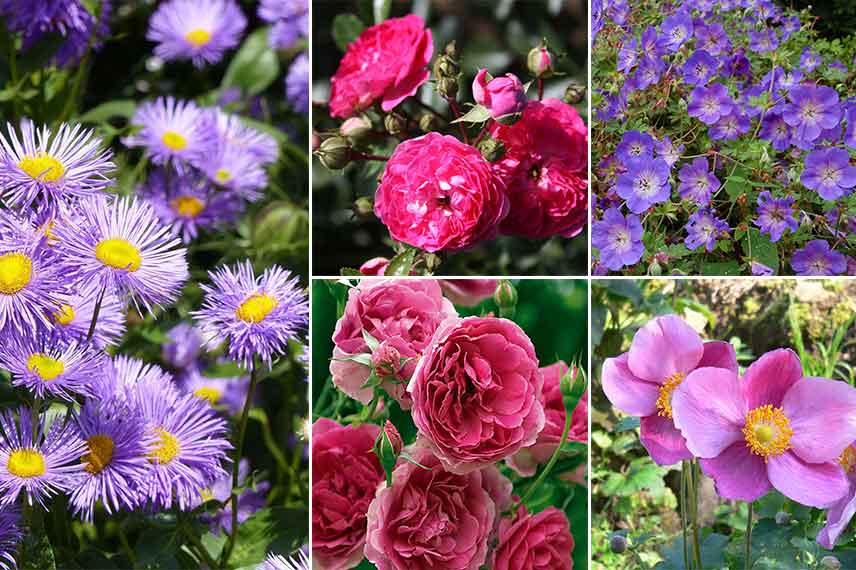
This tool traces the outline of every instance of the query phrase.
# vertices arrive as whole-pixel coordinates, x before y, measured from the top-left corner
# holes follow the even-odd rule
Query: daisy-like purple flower
[[[638,216],[630,214],[625,218],[617,208],[609,208],[604,213],[603,218],[592,225],[592,245],[599,250],[601,264],[614,271],[636,263],[641,259],[644,252],[643,235],[643,228]]]
[[[161,353],[163,361],[170,367],[177,370],[192,369],[196,368],[201,351],[203,342],[198,330],[192,324],[182,322],[171,329],[167,334],[169,340],[163,343]]]
[[[209,179],[220,187],[231,191],[245,200],[256,201],[261,195],[261,191],[267,186],[268,178],[263,164],[259,161],[258,157],[247,149],[232,145],[222,145],[212,152],[200,166],[202,170]]]
[[[687,109],[689,116],[697,118],[704,123],[708,125],[712,125],[718,122],[721,118],[730,114],[734,108],[734,102],[725,86],[719,83],[714,83],[708,87],[698,86],[692,91]]]
[[[85,443],[81,440],[73,426],[59,417],[55,418],[45,434],[46,418],[44,414],[37,417],[37,425],[33,425],[33,415],[31,409],[23,406],[18,409],[18,421],[13,410],[0,411],[0,506],[11,506],[22,493],[26,494],[26,502],[31,505],[38,504],[46,509],[45,501],[59,492],[70,492],[78,482],[84,466],[78,461],[86,451]]]
[[[718,122],[709,129],[709,135],[712,140],[733,140],[738,138],[739,136],[748,132],[750,128],[750,121],[746,114],[741,111],[735,106],[734,110],[730,113],[720,118]]]
[[[708,252],[712,251],[716,244],[717,237],[728,230],[728,224],[714,215],[714,212],[708,209],[701,209],[691,215],[686,227],[687,233],[685,240],[685,244],[688,249],[694,250],[703,245]]]
[[[760,139],[769,141],[774,149],[780,151],[784,151],[791,147],[792,143],[792,130],[790,126],[784,119],[781,112],[768,111],[762,119],[762,125],[759,134]]]
[[[803,248],[796,251],[791,260],[791,265],[798,276],[829,276],[843,274],[847,268],[847,258],[842,254],[833,250],[825,240],[818,239],[807,242]]]
[[[185,162],[197,166],[210,151],[211,142],[206,130],[206,123],[203,119],[205,112],[191,101],[178,100],[172,97],[159,97],[156,101],[143,103],[137,110],[131,120],[132,124],[142,128],[137,134],[124,138],[123,143],[129,147],[144,147],[155,164],[162,165],[172,162],[179,170],[183,171]]]
[[[835,200],[852,192],[856,184],[856,167],[851,166],[849,152],[843,149],[833,148],[824,148],[815,150],[808,154],[805,160],[805,167],[801,176],[801,181],[807,188],[815,190],[824,200]]]
[[[14,570],[17,568],[16,561],[16,552],[23,540],[24,532],[21,526],[20,512],[15,505],[8,507],[0,507],[0,570]]]
[[[824,130],[833,128],[839,125],[842,115],[838,94],[831,88],[826,86],[802,85],[791,90],[788,94],[788,99],[790,103],[784,106],[783,117],[786,123],[794,128],[794,137],[809,144],[819,138]]]
[[[170,234],[169,229],[159,223],[150,205],[145,202],[131,198],[89,199],[81,210],[81,219],[73,224],[59,226],[56,231],[62,250],[62,263],[64,268],[80,280],[97,282],[101,288],[112,290],[119,296],[129,296],[134,302],[150,311],[156,306],[163,306],[175,300],[188,276],[186,249],[178,247],[180,242]]]
[[[259,162],[266,164],[275,162],[279,155],[279,144],[274,137],[245,123],[239,115],[227,113],[219,109],[209,109],[204,116],[204,127],[214,146],[223,147],[228,146],[241,149],[258,158]]]
[[[202,308],[192,313],[209,346],[216,346],[225,342],[229,343],[228,352],[231,359],[244,363],[247,369],[252,369],[255,355],[270,366],[273,356],[284,351],[289,340],[293,340],[308,325],[308,301],[306,295],[298,285],[298,280],[287,271],[276,265],[266,269],[262,275],[256,277],[250,262],[246,261],[233,267],[224,266],[209,273],[213,285],[201,284],[205,297]]]
[[[655,140],[650,134],[635,130],[624,132],[620,143],[616,146],[615,155],[623,162],[638,158],[643,158],[650,159],[653,155]]]
[[[777,242],[786,231],[796,232],[798,225],[793,207],[795,199],[791,196],[778,199],[772,197],[770,191],[763,191],[758,198],[758,217],[752,222],[759,228],[761,232],[769,235],[772,242]]]
[[[301,52],[292,62],[285,80],[285,86],[286,96],[292,107],[295,112],[304,114],[308,114],[309,110],[309,60],[307,52]]]
[[[99,380],[98,394],[103,398],[115,397],[124,402],[131,402],[133,393],[141,386],[147,386],[149,390],[156,390],[160,398],[165,401],[174,402],[179,398],[180,393],[171,375],[156,365],[146,363],[141,360],[122,355],[117,355],[105,367],[104,373]]]
[[[100,349],[117,344],[126,330],[126,306],[120,302],[113,290],[103,290],[94,282],[78,281],[73,292],[61,292],[57,294],[58,308],[52,310],[51,317],[53,324],[52,334],[65,341],[83,343],[87,341],[97,302],[101,299],[97,322],[90,342]]]
[[[151,469],[146,453],[154,443],[151,436],[146,436],[144,420],[117,398],[113,397],[98,401],[88,400],[76,420],[80,436],[86,441],[86,453],[80,458],[85,468],[77,486],[71,492],[70,501],[76,514],[82,516],[83,520],[91,523],[96,505],[100,503],[109,514],[122,510],[133,510],[139,506],[142,499],[138,484],[147,478]]]
[[[748,367],[741,380],[736,369],[699,368],[689,374],[672,395],[674,423],[685,439],[690,452],[701,459],[702,470],[715,481],[718,494],[723,498],[752,502],[774,489],[800,504],[820,508],[829,507],[838,501],[848,489],[847,477],[836,461],[856,437],[856,423],[850,420],[856,413],[856,391],[846,383],[822,378],[804,377],[800,361],[792,350],[780,349],[769,352]]]
[[[693,34],[693,23],[692,16],[687,12],[680,12],[667,17],[664,21],[661,27],[661,32],[657,43],[659,51],[671,53],[677,52]]]
[[[259,5],[258,14],[261,19],[273,25],[269,33],[269,43],[273,49],[287,49],[293,46],[299,39],[308,37],[308,20],[309,12],[307,0],[262,0]]]
[[[214,534],[218,534],[222,531],[229,534],[232,528],[232,510],[231,505],[232,477],[231,473],[225,473],[201,491],[200,495],[195,502],[194,507],[201,505],[210,500],[216,500],[225,505],[212,515],[203,513],[201,518],[210,525],[210,531]],[[253,514],[265,506],[267,492],[270,486],[267,481],[256,482],[253,488],[246,488],[238,497],[238,509],[237,520],[242,525]],[[239,464],[239,475],[238,482],[239,486],[247,486],[250,473],[250,466],[247,459],[242,458]]]
[[[249,377],[244,376],[221,378],[206,377],[198,369],[190,369],[183,377],[182,387],[184,391],[194,396],[215,408],[224,408],[230,415],[238,415],[245,403],[250,381]]]
[[[267,558],[258,568],[258,570],[309,570],[309,562],[306,554],[302,551],[298,551],[297,558],[286,558],[281,555],[270,553]]]
[[[72,402],[76,395],[95,396],[93,379],[103,373],[105,358],[103,353],[95,350],[88,345],[80,345],[75,342],[67,343],[52,338],[29,335],[7,338],[0,346],[0,366],[11,372],[13,385],[25,387],[37,398],[53,397]]]
[[[671,187],[669,182],[670,168],[664,160],[660,159],[641,158],[626,161],[627,172],[618,177],[616,185],[616,191],[620,197],[626,199],[628,208],[634,213],[640,214],[653,205],[668,200],[671,193]]]
[[[225,52],[238,44],[248,21],[234,0],[170,0],[161,4],[151,18],[148,32],[145,38],[158,44],[155,48],[155,54],[166,61],[190,59],[195,67],[200,68],[219,61]]]
[[[682,69],[683,80],[687,83],[693,85],[706,85],[715,75],[719,66],[718,60],[705,50],[697,50],[688,58]]]
[[[107,174],[114,169],[110,150],[101,150],[102,140],[79,125],[71,126],[63,123],[54,134],[46,125],[38,130],[30,119],[24,119],[20,126],[20,138],[12,125],[7,123],[8,138],[0,134],[0,193],[7,202],[21,208],[28,208],[32,205],[55,212],[65,203],[98,193],[111,184]]]
[[[717,191],[720,186],[720,182],[713,172],[709,171],[709,164],[707,159],[703,157],[693,159],[692,163],[684,165],[680,170],[678,176],[680,183],[678,189],[680,196],[685,199],[691,200],[700,205],[705,206],[709,204],[713,193]]]

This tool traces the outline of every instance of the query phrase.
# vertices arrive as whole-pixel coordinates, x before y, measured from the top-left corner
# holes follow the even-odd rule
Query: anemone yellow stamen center
[[[205,206],[204,201],[192,196],[181,196],[171,200],[171,206],[180,216],[194,218],[200,214],[204,210]]]
[[[250,323],[258,323],[264,320],[278,305],[278,301],[274,298],[264,293],[258,294],[251,295],[240,304],[236,311],[236,316],[243,321]]]
[[[221,183],[225,183],[232,179],[232,175],[230,171],[223,168],[219,168],[216,172],[214,177],[217,182]]]
[[[192,30],[185,35],[185,39],[191,44],[195,47],[200,47],[205,45],[210,42],[211,38],[211,33],[208,31],[200,28]]]
[[[46,470],[45,459],[43,455],[34,449],[18,449],[11,453],[7,462],[7,470],[13,475],[20,478],[28,478],[39,477],[45,474]]]
[[[666,378],[660,389],[659,394],[656,404],[659,416],[672,417],[672,410],[671,401],[673,392],[681,383],[685,379],[686,375],[682,373],[676,373]]]
[[[0,256],[0,294],[11,295],[18,293],[30,283],[32,276],[32,261],[27,255],[20,253],[8,253]]]
[[[96,246],[95,251],[96,258],[105,265],[118,269],[134,272],[138,270],[141,264],[141,258],[139,249],[129,242],[120,238],[111,238],[100,241]]]
[[[850,444],[844,451],[840,457],[839,462],[843,469],[848,473],[853,470],[854,466],[856,466],[856,449]]]
[[[205,387],[201,387],[195,390],[193,393],[197,398],[208,401],[212,405],[216,405],[220,400],[222,396],[222,391],[216,388],[207,386]]]
[[[64,304],[60,306],[58,311],[53,314],[54,318],[56,322],[62,326],[67,326],[72,323],[76,315],[74,308],[70,305]]]
[[[18,163],[18,167],[34,180],[40,180],[46,182],[54,182],[61,178],[65,172],[65,168],[62,163],[56,158],[45,153],[40,153],[33,156],[26,156]]]
[[[187,145],[187,139],[180,134],[174,131],[166,131],[162,136],[162,142],[170,149],[176,151],[184,149]]]
[[[755,454],[764,457],[765,463],[772,456],[779,456],[792,447],[790,441],[794,431],[789,426],[789,420],[785,415],[781,407],[775,408],[771,405],[765,405],[751,410],[747,413],[745,423],[742,430],[748,447]]]
[[[82,456],[81,461],[86,463],[85,470],[90,473],[95,474],[99,473],[105,469],[110,463],[113,457],[115,446],[115,442],[110,436],[102,434],[97,434],[88,438],[89,453]]]
[[[158,435],[159,439],[154,449],[149,454],[150,461],[153,463],[164,464],[169,464],[180,454],[181,450],[180,442],[176,436],[163,428],[156,428],[155,431]]]
[[[48,355],[43,353],[34,353],[28,358],[27,365],[28,370],[36,374],[44,381],[53,381],[65,372],[65,367],[63,362]]]

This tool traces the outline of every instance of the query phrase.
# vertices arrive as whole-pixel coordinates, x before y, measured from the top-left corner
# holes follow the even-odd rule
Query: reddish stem
[[[543,79],[539,78],[538,81],[538,97],[539,101],[543,100],[544,87],[544,83]]]
[[[454,99],[447,99],[448,102],[454,114],[456,119],[460,119],[460,112],[456,102]],[[463,140],[467,144],[469,144],[469,138],[463,123],[457,123],[459,127]]]

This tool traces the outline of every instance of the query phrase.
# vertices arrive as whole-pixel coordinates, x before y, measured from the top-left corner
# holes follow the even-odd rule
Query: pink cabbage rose
[[[357,566],[363,558],[363,551],[366,535],[366,513],[378,486],[385,477],[385,473],[372,449],[380,430],[379,426],[369,424],[342,426],[331,420],[323,418],[314,422],[312,434],[312,494],[313,498],[312,523],[313,527],[312,548],[313,567],[317,570],[345,570]]]
[[[569,522],[564,513],[555,507],[550,507],[534,515],[529,515],[525,507],[521,506],[515,518],[506,518],[501,521],[499,532],[499,542],[492,556],[493,561],[492,570],[571,570],[573,566],[571,554],[574,548],[574,541],[570,531]]]
[[[457,305],[468,307],[472,307],[477,305],[484,300],[490,298],[494,293],[497,287],[499,281],[495,279],[441,279],[440,283],[444,293],[451,301]]]
[[[504,76],[489,79],[487,69],[479,69],[472,86],[474,100],[479,104],[489,109],[493,118],[497,119],[522,112],[526,106],[527,100],[523,85],[515,75],[509,73]]]
[[[443,297],[438,281],[429,279],[417,280],[402,279],[390,280],[363,279],[356,288],[350,289],[344,313],[337,323],[333,335],[334,349],[330,369],[334,385],[350,396],[365,404],[369,404],[373,396],[373,389],[363,387],[370,374],[370,366],[348,359],[354,355],[372,354],[363,334],[367,333],[384,345],[387,356],[392,348],[403,358],[409,359],[394,375],[385,377],[382,387],[406,409],[410,406],[406,385],[416,366],[417,359],[429,344],[434,332],[442,322],[457,315],[452,303]]]
[[[408,389],[413,401],[412,418],[420,433],[427,440],[446,469],[455,473],[469,473],[501,460],[534,443],[545,422],[542,402],[542,380],[534,347],[525,332],[513,321],[490,317],[470,317],[446,322],[440,326],[412,376]]]
[[[533,476],[538,465],[546,463],[560,444],[566,417],[559,380],[568,372],[569,368],[562,360],[547,367],[540,368],[544,382],[543,389],[545,413],[545,424],[534,445],[520,450],[513,456],[507,459],[507,464],[523,476]],[[580,399],[571,416],[571,427],[565,440],[587,443],[588,439],[588,395],[586,391]]]
[[[388,228],[394,239],[430,252],[462,250],[496,235],[499,224],[508,212],[508,203],[503,186],[491,170],[491,166],[476,149],[451,136],[431,132],[423,136],[400,143],[388,161],[375,197],[375,213]]]
[[[409,449],[415,460],[426,469],[405,461],[400,462],[393,474],[393,485],[380,490],[368,509],[367,538],[365,552],[366,558],[375,564],[378,570],[418,570],[430,568],[449,570],[477,570],[486,562],[489,539],[493,532],[501,512],[510,503],[511,483],[493,466],[466,474],[454,474],[444,470],[438,459],[423,445],[417,444]]]
[[[393,18],[364,30],[356,40],[349,45],[347,51],[331,81],[330,112],[332,117],[347,118],[372,106],[376,101],[380,101],[382,110],[390,111],[403,100],[415,94],[420,86],[429,80],[427,66],[433,56],[433,43],[431,31],[426,29],[422,19],[413,14],[400,18]]]
[[[572,238],[585,227],[588,213],[588,129],[576,110],[558,99],[546,99],[542,101],[530,101],[519,120],[509,127],[496,123],[491,127],[491,135],[505,144],[504,157],[494,164],[494,170],[506,185],[511,207],[501,226],[502,233],[536,239],[559,235]]]
[[[673,423],[673,393],[691,371],[701,367],[720,367],[737,374],[736,354],[730,343],[719,341],[703,342],[699,335],[683,320],[673,314],[652,319],[635,334],[629,351],[617,357],[605,359],[602,371],[603,391],[614,406],[625,413],[641,417],[640,440],[655,462],[661,465],[668,465],[693,457],[683,437]]]
[[[685,437],[688,450],[699,458],[703,472],[714,479],[718,493],[724,498],[752,502],[773,488],[792,500],[807,506],[821,508],[830,507],[843,497],[849,488],[848,479],[837,460],[856,437],[856,390],[847,383],[822,378],[804,377],[800,360],[792,350],[778,349],[767,353],[747,368],[741,380],[736,371],[705,367],[694,370],[674,392],[672,405],[675,425]]]

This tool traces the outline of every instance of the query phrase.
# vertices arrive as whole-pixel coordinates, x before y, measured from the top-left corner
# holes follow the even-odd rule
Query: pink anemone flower
[[[849,485],[848,491],[834,504],[830,506],[827,512],[827,523],[817,535],[817,543],[827,549],[833,549],[838,538],[848,526],[850,521],[856,513],[856,441],[846,448],[839,459],[840,464],[847,477]]]

